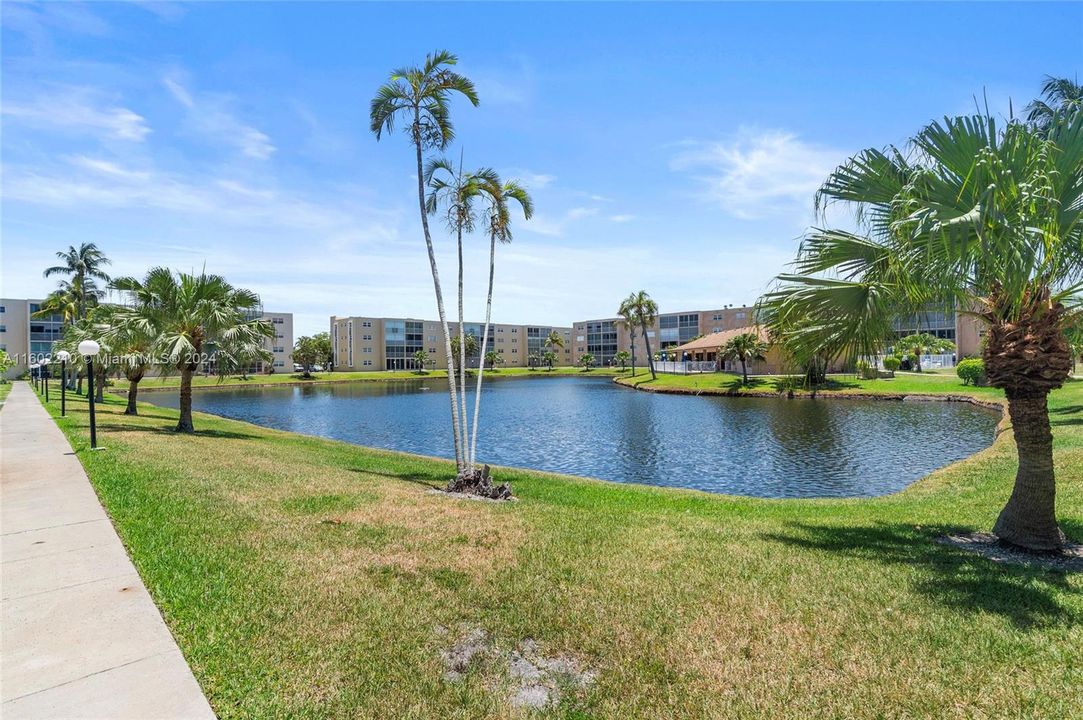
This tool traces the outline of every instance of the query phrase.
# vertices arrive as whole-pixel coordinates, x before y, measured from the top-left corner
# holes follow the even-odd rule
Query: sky
[[[971,112],[979,101],[1003,117],[1036,97],[1044,75],[1079,77],[1083,59],[1083,4],[769,4],[589,4],[163,3],[5,3],[2,7],[0,296],[41,298],[56,286],[41,273],[67,245],[95,241],[113,261],[113,275],[140,275],[153,266],[212,272],[259,293],[267,310],[295,313],[295,336],[326,330],[330,314],[435,318],[435,300],[418,214],[413,153],[405,134],[376,140],[368,126],[368,101],[393,68],[422,62],[426,52],[448,48],[460,57],[459,70],[475,81],[482,103],[452,105],[457,141],[446,154],[468,168],[489,167],[528,186],[537,207],[533,220],[515,219],[513,243],[498,248],[493,320],[556,326],[614,314],[622,296],[645,288],[667,312],[753,303],[793,258],[802,233],[815,224],[848,224],[849,215],[815,215],[814,191],[832,169],[863,148],[900,144],[934,118]],[[489,242],[480,233],[466,239],[467,319],[483,318]],[[449,305],[454,298],[454,243],[441,221],[432,226]]]

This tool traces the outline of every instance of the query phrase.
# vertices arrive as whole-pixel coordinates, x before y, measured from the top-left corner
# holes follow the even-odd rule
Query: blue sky
[[[420,231],[410,148],[401,134],[377,142],[368,131],[367,102],[392,67],[414,63],[436,47],[453,50],[478,86],[482,106],[455,105],[454,116],[466,167],[491,166],[529,186],[538,206],[535,220],[517,223],[514,244],[499,249],[494,320],[548,324],[612,315],[621,297],[643,287],[668,311],[753,302],[793,255],[801,232],[813,222],[812,194],[828,171],[861,148],[900,142],[930,119],[970,111],[983,91],[999,115],[1029,102],[1045,74],[1078,76],[1083,60],[1083,4],[443,4],[249,3],[31,4],[4,2],[2,12],[2,295],[9,297],[43,296],[54,284],[40,276],[56,249],[94,240],[114,259],[116,274],[140,274],[152,264],[217,272],[260,293],[269,309],[295,312],[297,334],[325,330],[331,313],[435,317],[435,303]],[[480,235],[468,241],[468,315],[482,317],[487,245]],[[437,224],[443,277],[454,275],[448,237]]]

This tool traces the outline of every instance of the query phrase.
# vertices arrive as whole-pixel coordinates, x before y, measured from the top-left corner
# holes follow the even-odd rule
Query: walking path
[[[210,706],[135,569],[66,438],[46,412],[27,383],[18,382],[0,412],[0,560],[2,583],[0,646],[0,715],[6,720],[36,718],[215,718]]]

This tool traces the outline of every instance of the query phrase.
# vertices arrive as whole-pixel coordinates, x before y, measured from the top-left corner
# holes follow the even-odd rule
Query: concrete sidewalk
[[[17,382],[0,413],[0,565],[2,569],[2,632],[0,636],[0,715],[6,720],[21,718],[215,718],[212,710],[135,569],[68,442],[25,382]]]

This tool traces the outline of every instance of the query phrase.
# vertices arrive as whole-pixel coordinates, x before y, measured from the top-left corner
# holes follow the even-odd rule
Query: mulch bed
[[[1026,565],[1064,572],[1083,572],[1083,545],[1069,543],[1058,552],[1045,552],[1031,551],[1006,544],[990,533],[962,533],[943,536],[936,539],[938,543],[951,546],[980,555],[996,562]]]

